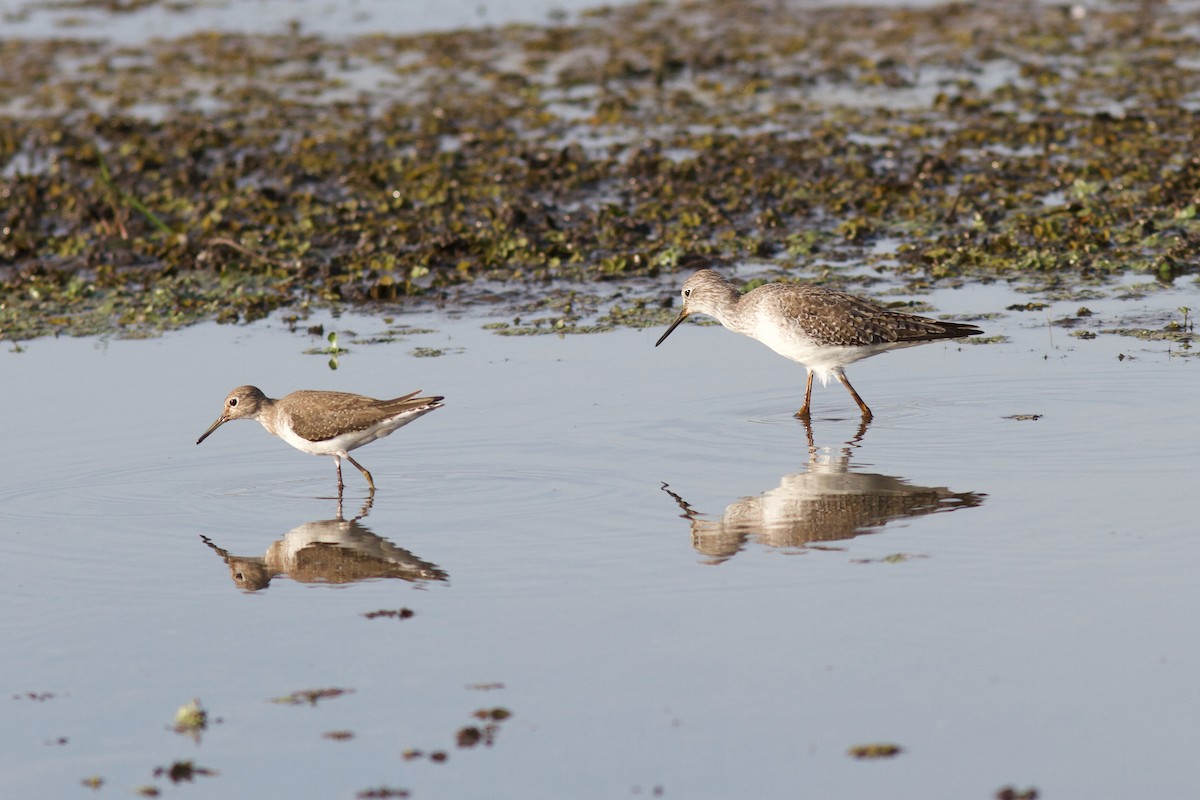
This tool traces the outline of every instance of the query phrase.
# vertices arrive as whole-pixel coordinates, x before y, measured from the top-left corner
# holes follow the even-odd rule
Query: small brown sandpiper
[[[245,418],[258,420],[268,432],[279,437],[295,448],[310,454],[333,456],[336,465],[339,497],[343,488],[341,458],[345,458],[364,475],[373,494],[375,487],[371,474],[349,455],[350,451],[383,437],[421,416],[442,406],[442,396],[416,397],[420,390],[398,398],[382,400],[344,392],[304,390],[293,392],[278,400],[267,397],[258,387],[247,385],[233,389],[226,397],[222,414],[197,440],[198,445],[225,422]]]
[[[941,321],[886,309],[874,303],[843,292],[809,285],[776,283],[762,285],[745,294],[716,271],[705,268],[689,276],[682,289],[683,306],[678,316],[656,343],[657,348],[686,317],[699,312],[713,317],[728,329],[756,339],[782,355],[807,367],[807,382],[803,405],[794,416],[808,419],[814,373],[826,384],[833,375],[844,385],[861,410],[862,418],[869,421],[874,415],[846,378],[843,369],[846,365],[891,350],[941,340],[982,334],[981,330],[972,325]]]

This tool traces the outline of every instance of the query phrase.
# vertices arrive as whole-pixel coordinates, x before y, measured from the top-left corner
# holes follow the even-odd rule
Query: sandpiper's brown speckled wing
[[[398,398],[383,400],[350,393],[302,390],[289,394],[286,398],[292,410],[307,409],[311,403],[315,406],[319,403],[319,411],[315,413],[289,415],[293,431],[298,435],[310,441],[324,441],[346,432],[363,430],[380,421],[443,400],[440,396],[416,397],[420,390]]]
[[[887,310],[872,302],[846,293],[826,289],[798,292],[796,285],[768,284],[758,290],[772,290],[762,299],[768,303],[786,304],[788,313],[807,334],[821,344],[835,346],[864,346],[891,343],[913,343],[982,334],[980,329],[962,323],[944,322],[909,314]]]

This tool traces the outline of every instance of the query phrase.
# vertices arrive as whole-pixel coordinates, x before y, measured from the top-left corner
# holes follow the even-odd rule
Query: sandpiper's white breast
[[[819,343],[795,320],[787,320],[783,325],[779,319],[761,315],[756,318],[756,325],[746,334],[761,342],[779,354],[803,365],[810,370],[825,383],[844,366],[896,347],[896,343],[886,343],[875,345],[834,346]]]
[[[333,455],[346,449],[346,447],[340,440],[350,438],[349,434],[321,441],[310,441],[296,434],[286,419],[283,424],[278,426],[277,435],[292,447],[307,453],[317,455]]]

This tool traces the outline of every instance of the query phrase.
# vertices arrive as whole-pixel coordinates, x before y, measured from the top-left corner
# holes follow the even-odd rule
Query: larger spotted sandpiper
[[[660,345],[682,321],[695,312],[715,317],[725,328],[754,338],[778,353],[807,367],[807,381],[803,405],[794,416],[808,419],[814,373],[826,384],[833,375],[845,386],[859,407],[864,420],[871,420],[873,413],[847,380],[843,370],[846,365],[891,350],[935,341],[982,334],[981,330],[972,325],[940,321],[886,309],[874,303],[843,292],[807,285],[776,283],[764,284],[743,295],[732,283],[712,269],[701,269],[688,278],[682,289],[683,306],[677,317],[655,345]]]
[[[398,398],[381,400],[355,394],[329,391],[295,391],[278,400],[267,397],[258,387],[246,385],[232,390],[226,398],[221,416],[196,440],[198,445],[225,422],[245,418],[258,420],[268,432],[279,437],[295,448],[310,454],[333,456],[337,470],[339,497],[343,488],[340,458],[345,458],[364,475],[373,494],[375,487],[371,474],[349,455],[350,451],[383,437],[421,416],[442,406],[442,396],[417,397],[418,391]]]

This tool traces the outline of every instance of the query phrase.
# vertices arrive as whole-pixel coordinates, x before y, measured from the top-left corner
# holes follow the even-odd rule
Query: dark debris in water
[[[482,724],[462,726],[455,734],[455,745],[461,749],[470,749],[480,745],[490,747],[494,744],[503,722],[511,717],[512,713],[506,708],[498,706],[476,710],[472,716]],[[403,750],[401,755],[404,760],[411,761],[426,759],[439,763],[446,761],[449,757],[444,750],[435,750],[428,753],[418,748],[410,747]],[[482,684],[471,688],[502,688],[496,684]]]
[[[996,792],[996,800],[1037,800],[1039,793],[1036,788],[1030,787],[1024,790],[1019,790],[1011,786],[1005,786]]]
[[[481,744],[489,747],[493,745],[500,728],[498,724],[512,716],[510,712],[501,706],[489,709],[481,709],[474,712],[473,716],[485,723],[479,726],[472,725],[461,728],[456,735],[456,743],[459,748],[471,748]]]
[[[489,709],[481,709],[474,712],[473,716],[480,720],[489,721],[502,721],[511,717],[511,712],[502,707],[496,707]]]
[[[214,776],[218,773],[213,770],[197,766],[190,760],[181,760],[172,763],[169,767],[156,767],[153,773],[154,777],[167,777],[172,783],[191,782],[198,776]]]
[[[372,800],[398,798],[406,798],[410,796],[410,791],[403,789],[382,786],[376,788],[359,791],[355,797],[367,800]]]
[[[1200,232],[1200,159],[1180,144],[1193,140],[1200,83],[1199,9],[1181,4],[1112,4],[1072,14],[1045,3],[958,3],[921,8],[809,8],[759,0],[697,0],[683,4],[646,2],[599,11],[576,23],[330,40],[298,30],[271,36],[206,31],[131,48],[88,39],[4,39],[0,52],[0,334],[13,341],[58,334],[147,335],[199,321],[249,322],[280,308],[487,302],[508,292],[534,300],[561,280],[603,287],[656,279],[690,255],[761,261],[783,271],[822,275],[854,263],[934,282],[980,276],[1059,275],[1074,283],[1132,270],[1164,280],[1195,269]],[[599,325],[657,324],[655,310],[622,303]],[[591,329],[563,314],[512,332]]]
[[[416,613],[407,607],[397,609],[382,609],[370,612],[366,612],[361,615],[368,619],[384,618],[407,619],[413,617]]]

